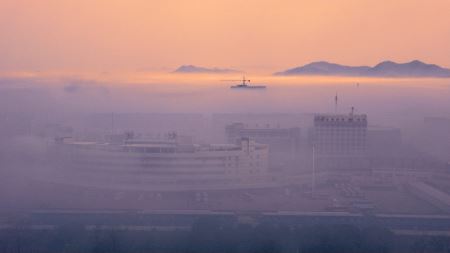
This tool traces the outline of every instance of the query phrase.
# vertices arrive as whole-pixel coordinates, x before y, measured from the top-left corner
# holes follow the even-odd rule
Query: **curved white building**
[[[72,178],[77,177],[73,181],[99,186],[108,186],[170,191],[174,190],[219,189],[255,187],[261,186],[267,182],[268,156],[268,146],[256,143],[248,138],[243,138],[236,144],[215,144],[203,145],[189,143],[185,145],[174,140],[128,140],[119,144],[108,143],[88,142],[66,140],[57,144],[57,158],[59,170]]]

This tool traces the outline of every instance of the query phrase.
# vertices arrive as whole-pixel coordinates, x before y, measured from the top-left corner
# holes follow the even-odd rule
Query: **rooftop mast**
[[[338,108],[338,95],[336,91],[335,100],[335,114],[337,114]]]

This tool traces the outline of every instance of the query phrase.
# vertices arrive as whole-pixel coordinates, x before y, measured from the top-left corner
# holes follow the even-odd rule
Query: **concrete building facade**
[[[312,137],[315,161],[315,165],[317,169],[325,171],[340,171],[364,169],[368,167],[367,154],[367,130],[368,122],[367,117],[364,113],[359,115],[351,113],[352,114],[320,114],[315,116]]]

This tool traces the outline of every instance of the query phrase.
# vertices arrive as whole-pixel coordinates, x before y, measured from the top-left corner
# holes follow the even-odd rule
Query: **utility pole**
[[[111,115],[111,134],[114,134],[114,126],[115,128],[114,123],[115,123],[114,120],[114,112],[112,112]]]
[[[316,177],[316,172],[315,155],[315,144],[313,144],[312,153],[312,174],[311,191],[311,195],[313,196],[315,191]]]

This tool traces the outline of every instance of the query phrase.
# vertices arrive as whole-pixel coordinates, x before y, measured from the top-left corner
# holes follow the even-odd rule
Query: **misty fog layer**
[[[252,84],[261,83],[269,87],[259,92],[237,91],[227,88],[236,83],[220,81],[224,79],[230,79],[230,76],[165,74],[128,74],[117,77],[106,73],[95,77],[59,76],[3,77],[0,82],[2,112],[42,113],[51,116],[66,113],[97,113],[101,112],[150,113],[195,113],[208,114],[221,112],[238,113],[300,113],[335,112],[334,99],[336,93],[339,97],[338,112],[347,114],[352,106],[362,113],[370,114],[372,119],[391,118],[393,120],[406,117],[419,118],[424,115],[448,115],[448,105],[449,83],[447,79],[380,79],[360,78],[283,77],[255,76],[252,80]]]
[[[117,251],[118,240],[127,248],[133,243],[130,238],[142,248],[164,252],[189,249],[201,252],[218,251],[233,241],[237,243],[233,251],[268,249],[272,252],[296,252],[300,249],[326,251],[314,238],[341,234],[348,238],[361,233],[359,238],[342,245],[344,238],[326,241],[334,248],[346,251],[372,249],[386,252],[397,247],[401,250],[430,248],[435,241],[440,243],[436,250],[447,247],[450,207],[449,163],[450,157],[450,82],[446,79],[388,79],[254,76],[250,85],[266,85],[265,89],[229,89],[240,82],[221,81],[236,78],[232,75],[198,75],[138,73],[122,75],[103,73],[95,75],[47,75],[36,73],[4,76],[0,80],[0,198],[1,224],[0,242],[5,242],[4,250],[12,249],[11,240],[30,239],[30,248],[39,248],[38,240],[59,250],[53,239],[54,233],[73,234],[79,251],[99,247],[105,251]],[[211,239],[208,244],[197,242],[201,234],[215,233],[224,243]],[[155,236],[155,246],[144,246],[147,236]],[[254,243],[254,248],[244,244],[243,238]],[[374,237],[383,237],[378,245]],[[299,245],[296,236],[304,240]],[[247,233],[237,237],[238,231]]]

